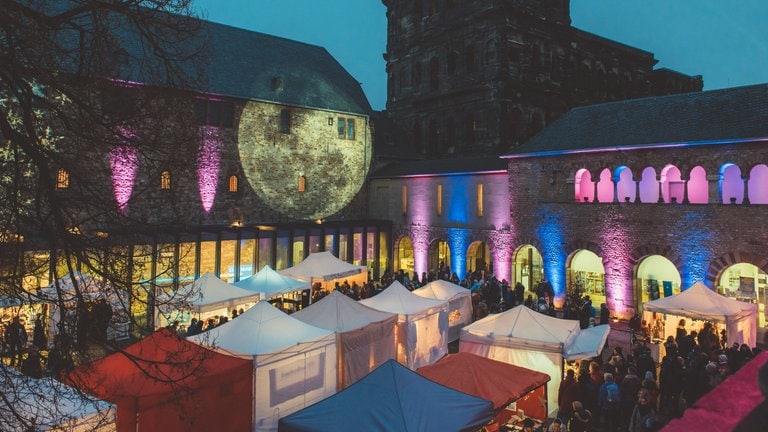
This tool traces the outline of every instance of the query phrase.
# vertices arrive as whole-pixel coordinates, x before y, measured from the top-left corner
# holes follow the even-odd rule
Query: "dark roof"
[[[199,93],[249,100],[258,100],[342,112],[370,114],[372,110],[359,82],[346,71],[325,48],[261,33],[189,17],[145,8],[142,12],[148,18],[140,24],[152,35],[152,42],[174,58],[167,63],[155,51],[135,24],[116,12],[111,16],[101,18],[101,24],[108,26],[109,36],[118,42],[113,48],[111,39],[92,33],[92,17],[86,12],[80,12],[73,18],[90,37],[107,40],[108,49],[120,50],[121,56],[119,70],[103,72],[110,78],[152,86],[178,88]],[[58,62],[62,69],[81,74],[81,59],[77,57],[80,35],[69,27],[58,31],[58,38],[74,52]],[[78,3],[68,0],[56,0],[39,4],[46,14],[55,15],[77,7]],[[186,79],[180,80],[178,76],[168,70],[181,71]]]
[[[382,168],[373,173],[372,178],[384,178],[418,176],[443,175],[452,175],[482,173],[507,171],[507,161],[497,156],[481,156],[475,157],[444,159],[428,159],[417,161],[408,161],[393,163]]]
[[[346,112],[370,114],[372,110],[359,82],[352,77],[330,54],[325,48],[211,22],[205,21],[202,30],[210,35],[211,53],[204,66],[207,79],[199,91],[244,99],[275,101],[280,103]],[[282,81],[281,90],[274,90],[274,79]]]
[[[503,156],[508,158],[618,148],[643,147],[716,143],[726,141],[746,141],[768,137],[768,83],[742,87],[629,100],[574,108],[530,140]]]

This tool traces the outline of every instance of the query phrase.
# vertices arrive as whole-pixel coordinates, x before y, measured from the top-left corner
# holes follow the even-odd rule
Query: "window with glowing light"
[[[442,205],[443,189],[442,184],[438,184],[437,186],[436,195],[436,210],[437,216],[441,216],[442,214]]]
[[[300,176],[298,180],[298,192],[305,192],[306,188],[306,177],[304,176]]]
[[[56,189],[60,190],[64,190],[69,188],[70,182],[70,177],[68,171],[61,167],[57,172]]]
[[[229,187],[228,189],[230,193],[234,193],[238,192],[239,188],[239,180],[237,176],[232,174],[229,178]]]
[[[477,209],[477,215],[478,217],[482,217],[484,212],[483,201],[483,192],[484,192],[482,183],[477,184],[477,203],[476,201]]]
[[[402,185],[401,200],[401,207],[402,213],[403,215],[407,214],[407,207],[408,189],[406,185]]]
[[[171,172],[166,170],[161,173],[160,182],[160,186],[161,190],[170,190],[171,188]]]

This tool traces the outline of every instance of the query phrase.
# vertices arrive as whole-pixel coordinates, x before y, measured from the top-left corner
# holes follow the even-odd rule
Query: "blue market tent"
[[[326,399],[280,419],[277,427],[280,432],[336,431],[345,430],[374,431],[405,431],[409,432],[432,431],[478,431],[494,417],[492,402],[438,384],[401,365],[394,360],[389,360],[368,375],[340,392]],[[371,401],[361,405],[360,401]]]

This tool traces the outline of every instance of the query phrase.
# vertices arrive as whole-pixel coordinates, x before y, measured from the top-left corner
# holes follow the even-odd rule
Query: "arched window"
[[[662,184],[662,192],[664,203],[683,203],[685,185],[681,178],[680,170],[675,165],[668,165],[661,171],[660,181]]]
[[[306,177],[302,175],[300,175],[298,181],[298,192],[305,192],[306,190]]]
[[[229,178],[229,187],[228,189],[230,193],[234,193],[238,192],[239,188],[239,180],[237,176],[232,174]]]
[[[450,51],[447,55],[446,66],[446,70],[447,74],[451,75],[455,73],[456,68],[457,64],[457,55],[454,51]]]
[[[160,179],[160,186],[161,190],[170,190],[172,185],[171,184],[171,175],[170,171],[164,170],[166,171],[162,171]]]
[[[751,169],[748,184],[748,190],[749,202],[752,204],[768,204],[768,167],[764,164],[759,164]]]
[[[439,61],[437,57],[433,57],[430,61],[429,70],[429,87],[430,91],[436,91],[439,87]]]
[[[614,198],[614,184],[611,171],[607,167],[601,171],[599,180],[597,188],[597,202],[608,203],[613,202]]]
[[[616,177],[618,178],[617,191],[617,198],[619,202],[634,202],[636,199],[636,184],[633,180],[633,175],[631,169],[625,166],[622,166],[616,169]]]
[[[659,188],[656,176],[655,169],[651,167],[646,167],[642,172],[639,189],[640,195],[640,202],[645,203],[654,203],[658,202],[659,196]]]
[[[706,178],[706,172],[704,168],[700,166],[696,166],[691,170],[687,184],[687,194],[688,202],[692,204],[707,204],[709,200],[709,186],[708,181]]]
[[[61,190],[68,189],[70,184],[70,177],[68,171],[63,168],[59,168],[57,172],[56,189]]]
[[[574,177],[574,190],[576,202],[590,202],[594,200],[594,184],[591,179],[591,173],[586,169],[579,169]]]
[[[731,203],[735,204],[743,202],[744,194],[744,183],[741,177],[741,171],[739,167],[731,163],[727,163],[721,168],[720,175],[720,186],[722,203],[726,204]]]

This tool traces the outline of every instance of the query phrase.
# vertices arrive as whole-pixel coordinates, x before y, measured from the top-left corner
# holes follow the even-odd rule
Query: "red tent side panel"
[[[519,409],[525,410],[526,416],[542,419],[547,418],[546,385],[550,378],[547,374],[469,353],[465,352],[461,352],[454,354],[449,354],[433,364],[420,368],[416,371],[423,376],[446,386],[493,402],[495,411],[500,410],[515,400]]]
[[[252,384],[253,368],[251,360],[232,357],[212,351],[177,336],[167,329],[162,329],[123,350],[78,368],[66,379],[69,383],[99,398],[117,404],[118,432],[135,432],[137,428],[143,432],[164,432],[179,430],[246,430],[252,427]],[[226,413],[225,417],[215,413]]]
[[[743,366],[735,373],[699,399],[694,405],[686,410],[681,418],[673,419],[663,428],[661,432],[675,432],[685,430],[705,430],[715,432],[721,432],[732,431],[744,417],[748,415],[764,398],[758,386],[758,371],[768,360],[768,351],[764,351]]]

